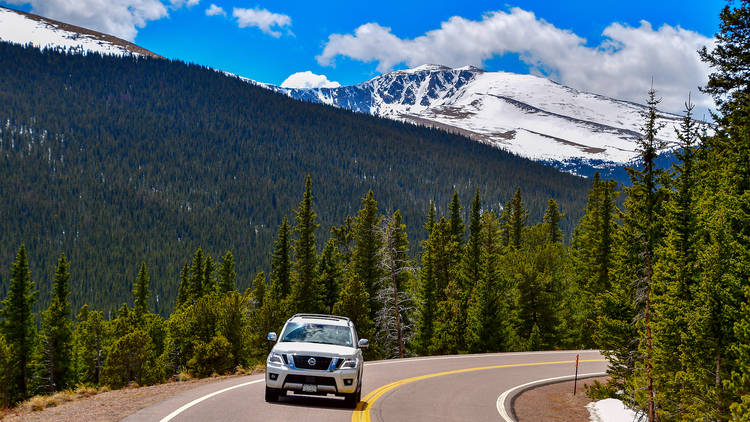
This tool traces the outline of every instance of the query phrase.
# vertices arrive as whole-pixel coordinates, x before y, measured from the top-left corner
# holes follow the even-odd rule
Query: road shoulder
[[[511,404],[518,422],[536,421],[589,422],[589,412],[584,406],[592,401],[585,395],[585,384],[593,384],[596,379],[602,382],[606,381],[606,377],[596,377],[578,381],[576,396],[573,395],[573,381],[567,381],[543,385],[525,390],[515,397]]]

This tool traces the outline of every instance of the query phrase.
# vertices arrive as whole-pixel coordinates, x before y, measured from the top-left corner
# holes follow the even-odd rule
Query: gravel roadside
[[[595,380],[606,382],[607,377],[589,378],[578,381],[576,396],[573,395],[573,381],[564,382],[545,385],[527,390],[516,397],[513,406],[518,422],[524,422],[556,421],[563,422],[589,422],[589,412],[584,406],[592,401],[585,394],[585,384],[592,384]]]
[[[178,394],[206,384],[218,382],[242,375],[224,376],[179,382],[172,382],[151,386],[135,388],[126,388],[107,392],[65,403],[39,411],[32,411],[28,409],[20,408],[14,409],[5,414],[0,413],[0,420],[6,422],[27,421],[31,422],[40,421],[61,422],[65,421],[88,422],[102,422],[117,421],[141,409],[157,403]]]

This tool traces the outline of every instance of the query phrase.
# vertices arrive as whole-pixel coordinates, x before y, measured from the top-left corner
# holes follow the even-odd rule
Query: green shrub
[[[208,376],[215,372],[221,374],[223,374],[231,371],[233,366],[233,356],[231,352],[231,345],[227,339],[223,336],[219,335],[213,337],[208,344],[199,340],[194,342],[194,355],[188,362],[188,368],[195,374],[200,377]]]

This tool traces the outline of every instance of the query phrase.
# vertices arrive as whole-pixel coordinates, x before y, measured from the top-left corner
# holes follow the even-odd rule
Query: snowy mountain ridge
[[[4,41],[23,45],[30,44],[38,48],[49,48],[58,49],[71,53],[97,53],[109,55],[130,55],[160,57],[154,53],[134,44],[116,37],[32,14],[10,9],[0,6],[0,41]]]
[[[637,157],[637,140],[641,135],[645,106],[576,90],[542,77],[502,72],[488,72],[473,66],[454,68],[432,64],[425,64],[417,67],[385,73],[362,83],[334,88],[285,88],[258,82],[223,71],[219,72],[300,100],[326,104],[359,112],[442,129],[464,135],[474,140],[507,150],[525,158],[546,162],[563,170],[588,176],[595,170],[620,169]],[[0,41],[34,45],[39,48],[57,48],[67,52],[159,56],[136,45],[112,36],[27,13],[0,7]],[[676,140],[674,129],[679,123],[680,116],[660,112],[659,119],[664,126],[659,135],[666,144],[665,152],[670,150]]]
[[[645,106],[576,90],[542,77],[502,72],[488,72],[470,65],[454,69],[438,65],[423,65],[411,69],[389,72],[359,84],[334,88],[293,89],[261,84],[266,87],[298,99],[323,103],[356,111],[436,127],[463,134],[475,140],[505,149],[524,157],[547,162],[562,168],[573,162],[584,162],[600,166],[616,166],[631,162],[636,156],[637,140],[641,135]],[[671,149],[676,139],[673,127],[679,124],[680,116],[668,113],[659,113],[659,121],[665,125],[658,136],[667,144],[665,151]]]

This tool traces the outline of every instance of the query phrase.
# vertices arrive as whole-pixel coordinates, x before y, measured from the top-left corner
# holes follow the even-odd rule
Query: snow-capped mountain
[[[129,42],[116,37],[32,14],[6,8],[0,6],[0,40],[20,44],[31,44],[39,48],[51,48],[63,50],[67,52],[86,53],[98,53],[112,55],[142,55],[156,57],[160,57],[152,52]]]
[[[613,171],[622,172],[622,165],[630,162],[636,157],[636,141],[641,135],[643,105],[579,91],[542,77],[501,72],[488,72],[472,66],[453,68],[436,65],[424,65],[413,68],[386,73],[359,84],[334,88],[297,89],[280,87],[241,77],[245,81],[306,101],[322,103],[355,111],[444,129],[515,153],[523,157],[546,162],[564,170],[588,176],[596,169],[607,175],[624,179],[624,174],[614,176]],[[143,48],[119,38],[16,10],[0,7],[0,41],[34,45],[40,48],[55,48],[70,52],[159,56]],[[661,112],[659,117],[664,126],[660,133],[668,151],[676,139],[674,128],[679,122],[680,116]],[[234,77],[240,76],[221,72]]]
[[[475,140],[503,148],[524,157],[549,162],[559,167],[574,171],[582,163],[594,166],[615,166],[630,162],[636,155],[636,141],[641,135],[642,113],[647,109],[642,105],[579,91],[542,77],[501,72],[486,72],[475,67],[450,68],[436,65],[425,65],[414,68],[387,73],[356,85],[333,88],[296,89],[265,86],[298,99],[328,104],[370,114],[438,127],[463,134]],[[669,147],[676,139],[673,127],[679,123],[680,116],[661,112],[659,118],[665,126],[659,134]]]

